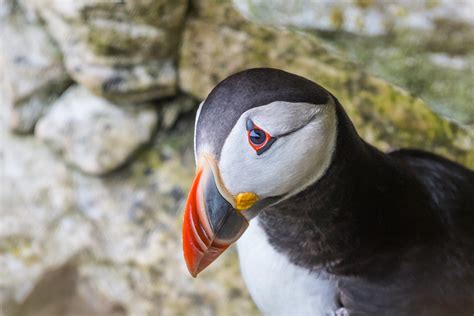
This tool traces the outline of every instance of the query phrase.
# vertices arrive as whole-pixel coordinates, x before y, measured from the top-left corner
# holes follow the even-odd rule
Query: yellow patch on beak
[[[244,193],[240,193],[235,196],[235,206],[237,210],[242,211],[246,210],[253,206],[258,200],[259,198],[255,193],[251,192],[242,192]]]

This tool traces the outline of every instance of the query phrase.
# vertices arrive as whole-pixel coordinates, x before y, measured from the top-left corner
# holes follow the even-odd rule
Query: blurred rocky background
[[[383,150],[414,147],[437,152],[474,169],[474,19],[474,3],[469,0],[419,0],[415,1],[351,0],[344,1],[186,0],[0,0],[0,315],[258,315],[240,277],[235,252],[228,252],[196,280],[189,277],[182,258],[180,232],[181,214],[194,169],[192,148],[193,122],[196,108],[217,82],[234,72],[250,67],[269,66],[300,74],[325,86],[339,98],[364,138]]]

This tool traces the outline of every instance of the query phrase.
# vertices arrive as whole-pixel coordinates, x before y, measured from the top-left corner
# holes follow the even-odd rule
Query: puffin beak
[[[186,203],[182,233],[184,257],[190,274],[195,277],[241,236],[248,226],[248,219],[240,212],[251,207],[258,199],[254,193],[241,193],[234,198],[226,189],[222,183],[216,162],[210,156],[201,160]]]

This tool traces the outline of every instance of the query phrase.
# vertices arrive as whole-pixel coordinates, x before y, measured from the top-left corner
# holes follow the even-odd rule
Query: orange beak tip
[[[199,167],[189,193],[185,208],[182,226],[182,244],[184,257],[189,273],[194,278],[220,256],[232,243],[236,241],[247,227],[248,223],[232,206],[220,193],[217,187],[212,170],[209,166]],[[210,201],[212,208],[206,209],[206,203]],[[216,209],[221,211],[216,213]],[[214,214],[212,217],[208,214]]]

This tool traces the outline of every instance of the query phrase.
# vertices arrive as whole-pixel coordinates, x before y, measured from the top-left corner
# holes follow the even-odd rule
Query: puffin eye
[[[276,139],[268,133],[254,124],[249,118],[246,125],[248,133],[248,140],[251,147],[256,151],[257,155],[260,155],[267,150],[268,150],[273,143]]]
[[[249,133],[249,140],[253,146],[258,146],[262,144],[266,141],[267,137],[266,133],[263,130],[259,129],[252,129]]]

